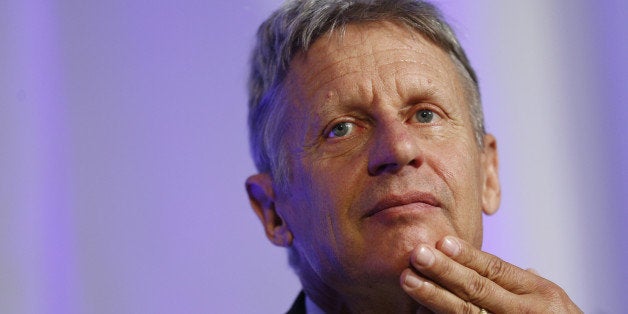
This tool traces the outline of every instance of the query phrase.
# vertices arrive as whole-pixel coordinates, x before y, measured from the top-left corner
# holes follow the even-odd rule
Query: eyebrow
[[[412,104],[423,101],[423,100],[428,99],[434,99],[432,98],[437,97],[441,94],[439,89],[433,86],[431,86],[427,88],[419,91],[420,92],[415,92],[416,88],[410,88],[410,93],[408,93],[406,102]]]

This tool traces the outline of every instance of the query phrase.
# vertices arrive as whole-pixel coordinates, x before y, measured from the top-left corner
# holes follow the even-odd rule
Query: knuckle
[[[458,258],[457,259],[461,264],[466,265],[471,265],[476,264],[478,260],[482,261],[482,257],[479,253],[475,252],[471,252],[470,250],[462,250],[462,253],[460,253]]]
[[[495,259],[490,259],[486,265],[485,272],[485,276],[492,279],[493,278],[497,278],[502,277],[505,271],[505,266],[504,262],[497,258],[493,258]]]
[[[440,275],[441,274],[449,274],[455,272],[455,270],[456,264],[448,262],[443,262],[445,263],[435,263],[434,267],[432,269],[433,272]]]
[[[430,300],[428,301],[433,302],[442,298],[442,296],[440,292],[434,285],[430,283],[426,283],[419,292],[425,300]]]
[[[559,303],[562,301],[564,293],[561,288],[551,288],[553,289],[549,289],[547,293],[548,295],[548,299],[553,303]]]
[[[562,308],[568,304],[571,303],[569,298],[563,289],[556,285],[553,285],[547,289],[546,292],[547,298],[549,303],[554,305],[555,307]]]
[[[489,292],[490,289],[487,283],[487,280],[483,277],[476,276],[468,284],[463,292],[464,296],[463,297],[468,301],[475,304],[482,303],[490,293]]]
[[[545,279],[540,282],[539,283],[537,287],[538,291],[543,295],[545,295],[548,300],[557,300],[561,298],[562,298],[562,294],[564,294],[563,290],[557,285],[550,281]]]

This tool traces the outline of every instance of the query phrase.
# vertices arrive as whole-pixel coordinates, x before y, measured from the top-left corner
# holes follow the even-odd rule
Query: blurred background
[[[169,1],[0,0],[0,313],[277,313],[286,311],[301,287],[289,268],[284,250],[270,245],[248,203],[243,181],[255,171],[249,156],[246,129],[246,93],[247,59],[258,24],[281,2],[277,0]],[[560,284],[586,313],[622,313],[628,306],[625,294],[628,278],[628,139],[628,2],[621,0],[588,1],[584,0],[560,1],[436,0],[456,29],[480,77],[488,129],[499,138],[503,200],[499,213],[486,219],[485,249],[521,267],[537,269],[542,275]]]

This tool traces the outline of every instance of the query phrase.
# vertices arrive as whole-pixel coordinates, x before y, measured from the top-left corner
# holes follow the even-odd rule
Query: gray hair
[[[477,76],[450,26],[446,23],[438,9],[428,2],[419,0],[288,0],[264,22],[260,26],[257,33],[257,41],[251,56],[251,69],[248,86],[249,96],[249,113],[248,120],[251,152],[255,164],[259,172],[270,173],[279,188],[284,190],[288,175],[286,167],[287,153],[282,142],[285,124],[284,118],[287,105],[282,103],[283,89],[283,82],[289,70],[289,64],[297,53],[306,51],[321,35],[338,29],[342,30],[347,25],[353,23],[384,21],[398,22],[421,34],[449,54],[467,83],[467,96],[470,100],[470,110],[477,143],[481,148],[485,131]]]

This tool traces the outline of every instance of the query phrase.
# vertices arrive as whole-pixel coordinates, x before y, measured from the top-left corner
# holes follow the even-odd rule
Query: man
[[[482,213],[491,214],[497,210],[500,199],[496,139],[484,130],[477,78],[456,38],[435,7],[423,1],[400,0],[372,1],[307,0],[287,2],[261,25],[253,55],[250,83],[249,118],[252,153],[259,173],[248,178],[246,184],[252,207],[264,226],[267,237],[276,245],[288,248],[290,262],[300,279],[304,292],[293,306],[290,313],[412,313],[424,311],[459,313],[578,312],[578,308],[558,286],[530,272],[516,267],[480,250],[482,242]]]

